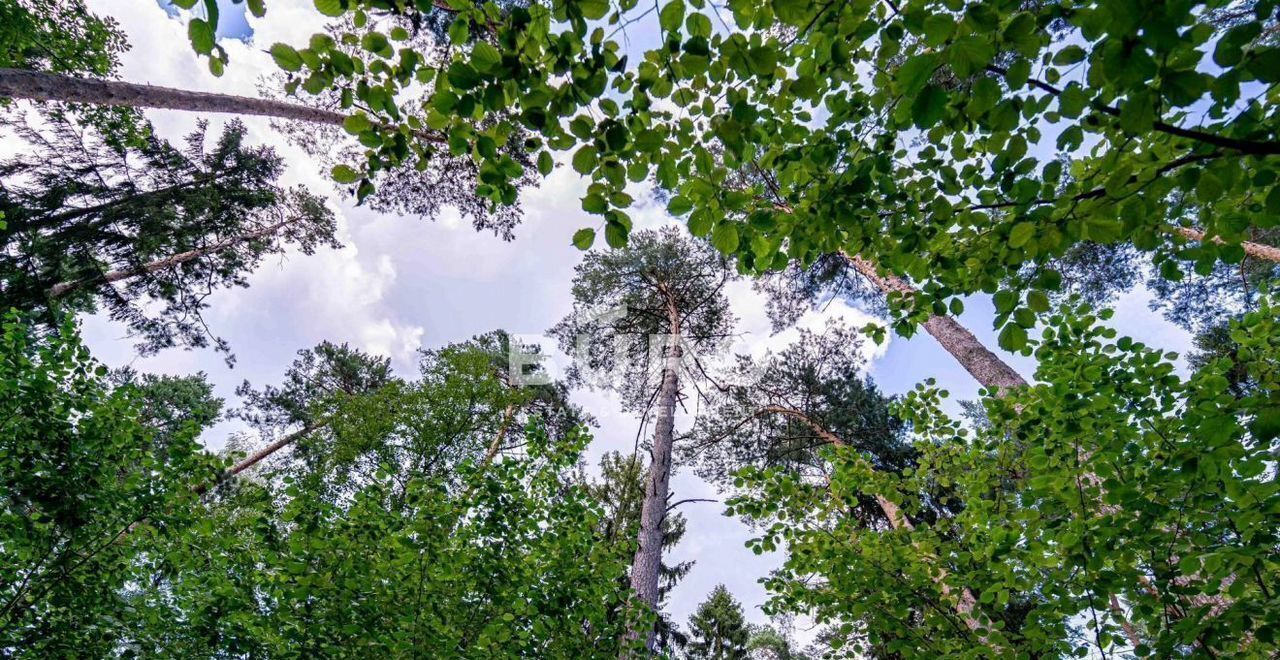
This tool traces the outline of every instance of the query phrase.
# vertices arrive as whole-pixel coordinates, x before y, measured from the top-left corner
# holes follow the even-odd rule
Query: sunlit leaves
[[[297,50],[286,44],[282,43],[276,43],[271,47],[269,51],[277,66],[286,71],[293,72],[300,71],[304,63]]]

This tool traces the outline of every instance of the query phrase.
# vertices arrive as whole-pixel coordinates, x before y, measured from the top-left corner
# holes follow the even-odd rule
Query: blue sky
[[[283,183],[304,185],[329,196],[339,216],[345,249],[272,259],[250,278],[251,288],[215,293],[207,318],[213,330],[229,340],[239,359],[233,370],[215,352],[171,350],[151,358],[137,358],[122,328],[100,317],[86,320],[86,336],[98,356],[111,366],[130,364],[142,370],[180,374],[203,370],[230,405],[235,405],[234,387],[246,379],[258,385],[276,382],[297,351],[324,340],[350,343],[364,349],[389,355],[402,375],[413,375],[414,351],[463,340],[497,328],[536,337],[570,311],[569,284],[581,254],[568,243],[573,230],[598,223],[581,212],[578,199],[586,184],[569,167],[562,167],[540,187],[524,196],[525,219],[510,244],[476,232],[449,210],[434,222],[380,214],[355,206],[345,192],[336,190],[305,154],[291,146],[262,119],[247,119],[252,142],[273,145],[290,164]],[[88,0],[93,11],[117,18],[134,47],[123,58],[123,78],[130,81],[254,96],[261,76],[275,70],[264,50],[277,40],[300,45],[322,25],[309,0],[270,0],[264,20],[246,16],[242,7],[223,0],[219,32],[232,60],[224,76],[215,80],[189,50],[184,26],[164,0],[155,4]],[[672,559],[698,562],[673,594],[670,610],[681,624],[716,583],[725,583],[747,607],[750,620],[765,620],[757,608],[766,596],[757,580],[782,561],[778,555],[756,556],[742,546],[751,534],[737,521],[723,517],[720,504],[693,504],[683,508],[690,530]],[[952,400],[975,397],[978,386],[932,338],[922,334],[909,340],[894,336],[870,364],[871,374],[886,392],[899,395],[930,376],[952,393]],[[592,461],[607,450],[630,451],[639,423],[605,393],[583,391],[577,400],[602,422],[589,453]],[[1131,336],[1178,352],[1187,348],[1187,336],[1146,309],[1146,292],[1136,291],[1120,298],[1115,324]],[[748,338],[771,342],[762,299],[744,284],[731,290],[731,300]],[[996,346],[989,300],[971,299],[961,320],[991,348]],[[162,136],[175,141],[196,125],[193,114],[148,112]],[[674,479],[675,498],[717,497],[713,490],[685,469]],[[659,204],[641,204],[633,213],[640,228],[673,223]],[[805,322],[819,325],[826,316],[839,316],[859,325],[870,317],[838,303]],[[241,428],[227,421],[206,434],[206,442],[216,449]],[[629,30],[631,49],[650,47],[655,37],[643,23]],[[1029,359],[1003,355],[1029,379],[1035,368]],[[210,117],[215,130],[228,118]]]

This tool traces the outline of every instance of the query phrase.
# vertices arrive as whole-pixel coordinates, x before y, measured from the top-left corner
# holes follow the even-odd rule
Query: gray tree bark
[[[119,106],[264,116],[341,126],[346,114],[282,101],[194,91],[116,81],[76,77],[22,69],[0,68],[0,97],[31,100],[79,103],[107,106]]]
[[[1244,241],[1239,244],[1247,255],[1251,257],[1280,264],[1280,248],[1259,243]],[[1203,243],[1206,239],[1205,233],[1198,229],[1180,226],[1173,228],[1174,232],[1190,240]],[[1221,239],[1215,237],[1209,240],[1215,243],[1224,243]]]
[[[0,68],[0,97],[46,102],[64,102],[106,106],[164,109],[195,112],[261,116],[335,126],[342,126],[347,115],[340,112],[277,100],[195,91],[110,80],[86,78],[21,69]],[[442,136],[420,131],[415,134],[421,140],[439,143],[446,141]]]
[[[998,393],[1007,389],[1027,386],[1027,381],[998,356],[988,349],[966,328],[952,317],[933,315],[923,324],[926,331],[932,336],[983,386]],[[873,263],[857,255],[843,254],[851,266],[887,295],[898,294],[910,297],[917,292],[910,284],[889,273],[880,274]]]
[[[275,233],[296,220],[290,219],[218,242],[208,246],[180,253],[131,268],[111,270],[94,279],[61,282],[51,287],[48,292],[49,298],[58,298],[90,285],[107,284],[154,272],[175,266],[241,243]]]
[[[669,313],[672,330],[664,350],[664,364],[660,388],[657,399],[657,414],[651,460],[642,506],[638,545],[631,567],[630,584],[637,600],[656,612],[659,599],[659,582],[662,558],[663,525],[667,511],[674,431],[674,419],[679,387],[679,371],[682,354],[680,343],[681,330],[676,312],[673,308]],[[654,630],[644,631],[647,648],[652,651],[655,643]],[[639,639],[641,631],[632,630],[630,635],[631,639]]]

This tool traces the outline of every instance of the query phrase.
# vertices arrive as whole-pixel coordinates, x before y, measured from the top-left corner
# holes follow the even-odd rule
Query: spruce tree
[[[742,607],[722,583],[717,585],[689,619],[690,639],[688,651],[690,658],[710,660],[739,660],[747,657],[750,632],[744,618]]]

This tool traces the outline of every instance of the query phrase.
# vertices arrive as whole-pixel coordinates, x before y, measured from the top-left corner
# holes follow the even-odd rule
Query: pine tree
[[[606,515],[601,520],[600,535],[605,543],[612,545],[632,545],[638,534],[645,491],[646,473],[642,459],[636,454],[625,456],[618,452],[605,453],[600,462],[601,477],[599,481],[588,481],[588,489],[594,499],[602,504]],[[669,654],[687,645],[687,637],[661,608],[655,621],[655,647]],[[668,596],[677,583],[687,575],[695,562],[690,561],[671,564],[664,560],[660,566],[659,607],[664,608]],[[686,533],[687,524],[683,514],[675,513],[665,517],[663,521],[662,549],[664,555],[677,545]],[[623,590],[629,590],[630,575],[622,585]]]
[[[274,185],[284,165],[272,149],[245,145],[245,126],[233,121],[210,146],[204,125],[188,136],[182,151],[153,136],[134,146],[114,145],[94,129],[64,116],[51,116],[43,127],[15,125],[29,151],[0,163],[0,212],[4,213],[0,259],[0,306],[19,308],[56,326],[61,313],[104,310],[139,336],[144,354],[175,345],[228,347],[209,331],[201,315],[207,296],[217,288],[246,285],[246,276],[268,255],[282,253],[289,245],[309,254],[322,245],[335,245],[335,220],[321,199],[301,188],[284,189]]]
[[[722,289],[734,276],[724,258],[706,245],[689,240],[674,229],[636,233],[626,249],[589,253],[578,267],[573,285],[574,311],[552,330],[563,348],[576,358],[569,375],[572,383],[590,383],[594,374],[604,374],[604,380],[594,383],[621,393],[626,407],[647,417],[652,406],[657,412],[639,528],[639,542],[631,572],[631,586],[640,604],[656,611],[658,605],[664,520],[667,515],[676,407],[680,396],[681,373],[698,359],[697,353],[721,344],[733,324]]]
[[[89,13],[81,0],[71,0],[64,6],[49,0],[13,0],[0,10],[0,98],[27,99],[58,115],[70,106],[83,121],[90,121],[112,137],[139,123],[139,108],[268,117],[342,184],[354,184],[358,199],[378,211],[434,219],[445,208],[455,208],[479,230],[491,231],[504,240],[511,240],[521,219],[517,190],[533,184],[537,168],[528,151],[538,140],[522,129],[483,139],[482,152],[502,155],[498,171],[478,166],[468,153],[455,151],[447,134],[425,127],[425,98],[402,104],[404,114],[414,114],[415,128],[407,134],[373,124],[357,108],[386,104],[387,98],[368,96],[381,85],[362,84],[340,89],[314,85],[322,79],[305,77],[293,63],[299,52],[282,43],[270,49],[283,71],[265,84],[266,97],[244,97],[112,80],[120,53],[129,46],[113,21]],[[415,70],[447,61],[455,11],[440,6],[427,16],[406,17],[398,12],[374,12],[357,29],[350,17],[330,25],[322,41],[327,57],[350,63],[368,55],[368,43],[348,36],[376,30],[379,35],[404,32],[404,72],[395,76],[411,78]],[[219,71],[226,59],[212,36],[200,49],[204,54],[219,53],[210,62]],[[466,39],[487,40],[486,28],[476,25]],[[477,121],[473,131],[482,131],[492,120]],[[208,26],[207,20],[195,17],[190,25]],[[429,96],[435,85],[424,85],[420,93]],[[499,2],[504,11],[521,3]]]
[[[722,583],[717,585],[689,619],[690,639],[688,650],[689,657],[710,660],[735,660],[746,658],[750,633],[744,618],[742,607]]]

